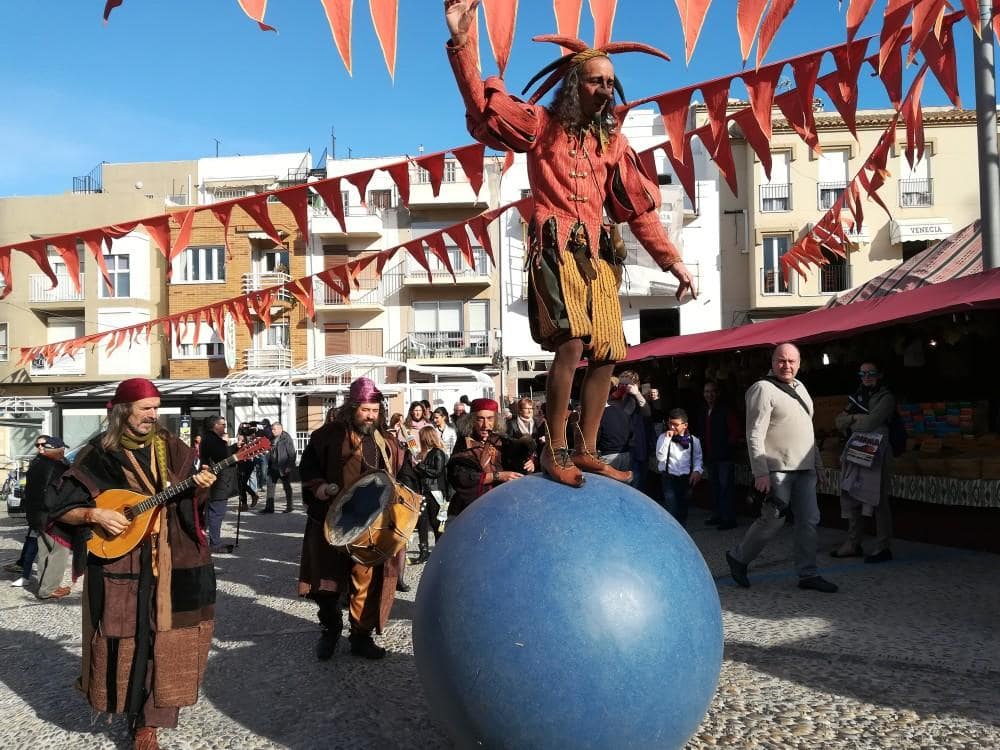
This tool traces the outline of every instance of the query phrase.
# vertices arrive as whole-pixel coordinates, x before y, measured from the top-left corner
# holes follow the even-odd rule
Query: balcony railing
[[[29,274],[29,302],[37,303],[84,301],[84,293],[77,290],[70,275],[66,273],[55,273],[58,283],[55,288],[50,289],[51,281],[45,274]],[[79,280],[81,291],[84,287],[84,273],[79,273]]]
[[[250,349],[244,350],[244,369],[249,370],[266,370],[287,369],[292,366],[292,354],[289,348],[270,348],[268,349]]]
[[[764,268],[760,269],[761,287],[761,295],[792,295],[791,281],[786,282],[781,271]]]
[[[370,267],[359,275],[358,280],[360,287],[352,291],[349,301],[318,278],[314,278],[314,301],[316,306],[381,306],[385,304],[387,299],[400,290],[403,274],[397,271],[384,272],[380,281],[376,278],[374,268]]]
[[[242,277],[242,292],[246,294],[289,282],[292,278],[288,273],[280,272],[255,272],[253,273],[245,273]],[[280,289],[275,297],[276,300],[284,302],[290,302],[292,298],[292,294],[285,289]]]
[[[899,205],[902,207],[925,207],[933,205],[933,199],[932,180],[929,178],[921,179],[899,180]]]
[[[779,184],[772,183],[760,186],[760,208],[761,212],[783,212],[792,210],[791,189],[791,184]]]
[[[844,291],[850,288],[850,266],[845,263],[831,263],[821,267],[819,277],[820,289],[820,293],[825,294],[829,294]]]
[[[469,265],[457,247],[447,247],[447,251],[456,279],[463,279],[488,278],[490,270],[489,262],[484,250],[480,248],[473,248],[474,267]],[[440,259],[428,252],[426,256],[431,275],[434,282],[441,282],[450,281],[452,277]],[[404,266],[404,272],[407,280],[420,281],[428,281],[428,271],[411,256],[407,256]]]
[[[388,358],[406,361],[411,358],[424,359],[487,358],[492,356],[489,331],[452,331],[412,332],[404,339],[386,352]]]
[[[830,209],[843,193],[846,189],[847,185],[846,181],[840,181],[836,182],[821,182],[817,184],[818,204],[818,209],[822,210],[826,210]]]
[[[30,366],[30,375],[37,376],[83,375],[86,371],[86,358],[85,353],[81,351],[75,357],[63,356],[55,358],[50,366],[43,357],[39,357],[32,360]]]

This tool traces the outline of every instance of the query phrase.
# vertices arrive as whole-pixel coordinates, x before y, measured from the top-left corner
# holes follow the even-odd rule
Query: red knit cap
[[[495,400],[484,398],[472,400],[470,410],[473,414],[477,412],[486,410],[495,412],[499,412],[499,405]]]
[[[109,403],[112,405],[133,403],[146,398],[161,397],[161,394],[152,381],[144,378],[132,378],[121,382],[117,387],[114,397]]]

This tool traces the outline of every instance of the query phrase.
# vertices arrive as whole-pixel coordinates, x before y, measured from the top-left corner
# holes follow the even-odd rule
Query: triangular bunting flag
[[[398,0],[369,0],[369,7],[374,27],[390,76],[394,81],[398,28]]]

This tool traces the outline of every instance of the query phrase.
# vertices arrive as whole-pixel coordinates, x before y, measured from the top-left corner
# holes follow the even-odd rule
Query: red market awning
[[[1000,308],[1000,268],[906,291],[834,308],[824,308],[793,316],[716,331],[657,339],[629,348],[625,362],[635,362],[650,358],[699,354],[771,346],[786,342],[802,344],[829,340],[869,330],[954,312]]]

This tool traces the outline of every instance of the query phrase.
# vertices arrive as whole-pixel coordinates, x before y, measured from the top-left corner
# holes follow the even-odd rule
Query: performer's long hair
[[[579,95],[580,77],[583,65],[574,65],[563,79],[548,109],[551,115],[566,128],[571,130],[579,128],[590,123],[590,119],[582,112]],[[613,100],[605,108],[599,122],[601,128],[609,138],[617,132],[618,122],[613,112]]]
[[[108,426],[101,438],[101,448],[106,451],[117,451],[121,449],[121,440],[127,429],[127,422],[133,403],[119,403],[113,405],[108,416]],[[165,434],[165,430],[158,423],[154,428],[158,434]]]

